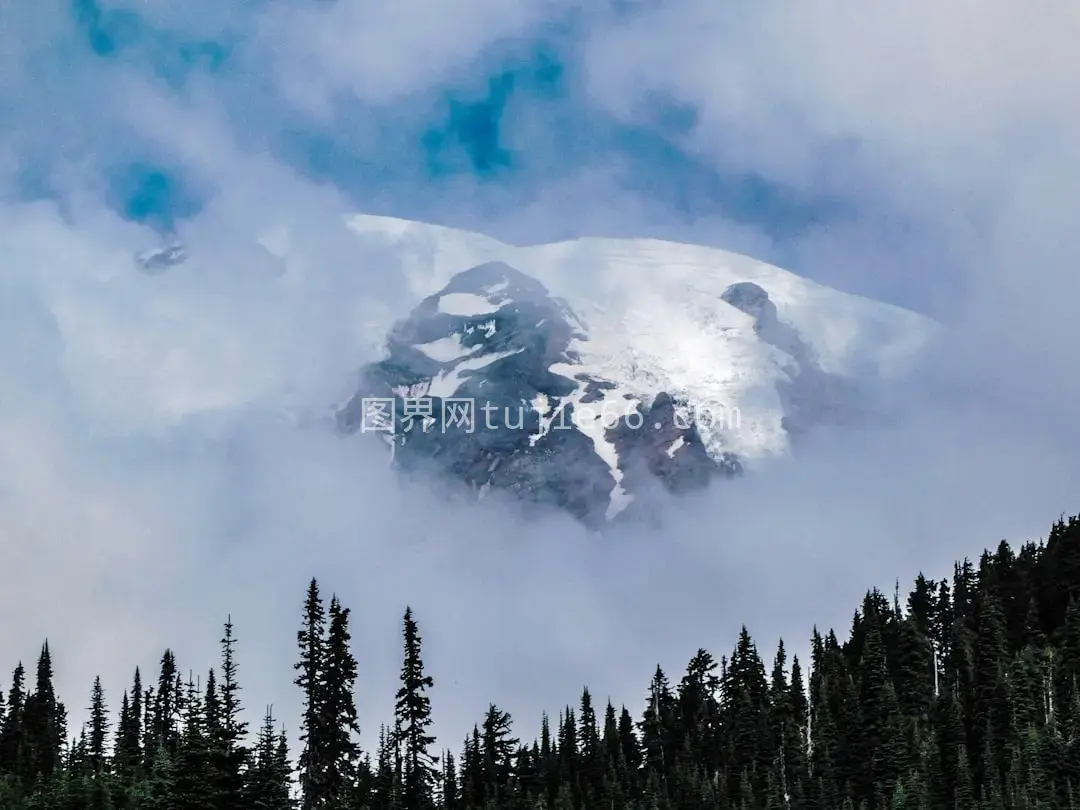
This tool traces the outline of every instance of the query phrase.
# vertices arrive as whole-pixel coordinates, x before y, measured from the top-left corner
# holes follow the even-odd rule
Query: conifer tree
[[[131,778],[140,767],[143,761],[142,741],[143,733],[143,692],[140,669],[136,666],[131,691],[124,694],[114,747],[114,765],[117,772]]]
[[[768,685],[764,665],[745,626],[741,630],[725,674],[723,711],[726,730],[730,785],[737,788],[734,799],[751,801],[754,793],[764,793],[766,769],[755,765],[774,762],[773,735],[769,725]],[[742,791],[749,784],[750,796]]]
[[[271,810],[293,810],[295,803],[292,797],[291,786],[291,769],[287,736],[283,727],[278,735],[274,759],[274,774],[276,787],[274,793],[275,801],[278,807],[271,807]]]
[[[233,624],[229,615],[224,626],[224,634],[220,641],[221,651],[221,686],[215,689],[216,679],[213,670],[209,673],[205,704],[205,719],[208,739],[212,752],[212,759],[219,803],[224,807],[241,809],[244,784],[243,771],[250,755],[243,743],[247,732],[247,722],[243,720],[234,650],[237,641],[233,632]]]
[[[327,757],[326,742],[328,734],[326,714],[326,699],[323,676],[325,665],[325,613],[317,581],[312,578],[306,595],[302,625],[297,637],[301,657],[294,667],[299,673],[294,681],[304,692],[304,709],[300,738],[302,745],[298,760],[299,782],[301,790],[301,807],[305,810],[321,808],[327,796]]]
[[[614,706],[609,698],[604,709],[603,729],[601,735],[601,764],[604,769],[604,776],[606,780],[611,780],[613,770],[621,782],[626,780],[626,764],[622,756],[621,747],[618,730],[618,723]]]
[[[492,801],[501,806],[507,799],[514,763],[513,759],[519,740],[511,736],[512,724],[509,713],[499,708],[494,704],[490,704],[482,725],[481,740],[482,771],[484,775],[484,787],[483,796],[485,801]]]
[[[579,705],[578,728],[578,771],[581,791],[586,801],[592,801],[592,798],[599,789],[605,772],[601,758],[600,740],[596,714],[588,688],[584,686]]]
[[[675,701],[670,688],[668,680],[662,669],[658,664],[650,684],[647,703],[643,718],[640,723],[641,743],[644,753],[644,761],[648,768],[660,777],[667,777],[673,773],[673,747],[672,742],[675,731]]]
[[[216,752],[214,757],[219,757],[221,751],[224,747],[221,740],[223,734],[221,696],[217,680],[216,670],[212,667],[208,670],[206,685],[202,695],[204,726],[207,737]]]
[[[999,779],[1006,764],[1006,748],[1010,734],[1012,716],[1007,679],[1009,659],[1006,621],[1000,600],[993,592],[981,591],[976,598],[978,631],[975,642],[974,696],[972,703],[974,712],[973,723],[982,727],[989,749],[985,745],[980,748],[976,771],[976,779],[979,784],[988,784]]]
[[[558,753],[552,737],[549,718],[546,712],[541,716],[541,734],[538,746],[538,772],[539,789],[545,805],[554,803],[558,789],[560,773],[559,772]]]
[[[34,692],[27,697],[23,711],[23,731],[26,750],[24,776],[28,782],[50,778],[60,765],[62,752],[66,741],[66,709],[57,699],[53,684],[53,668],[49,644],[44,642],[38,660]]]
[[[143,763],[144,758],[143,749],[143,676],[136,665],[130,696],[127,696],[127,713],[121,716],[121,722],[117,729],[117,738],[113,758],[118,771],[132,776]]]
[[[678,728],[677,733],[685,745],[694,763],[704,768],[710,775],[718,769],[720,764],[720,707],[718,697],[721,684],[716,672],[718,665],[710,652],[700,648],[688,664],[686,672],[679,685],[677,698]]]
[[[786,668],[786,650],[781,639],[774,661],[770,687],[770,713],[769,724],[773,734],[773,748],[776,752],[776,760],[773,765],[776,775],[773,781],[773,786],[780,796],[801,795],[802,774],[805,767],[805,748],[804,733],[798,713],[800,709],[796,696],[801,692],[801,675],[796,657],[792,666],[792,679],[789,685]]]
[[[284,732],[277,732],[271,706],[267,708],[263,721],[256,740],[251,766],[244,774],[244,805],[255,810],[291,810],[294,805],[290,793],[289,766]]]
[[[109,727],[109,717],[100,676],[96,676],[93,685],[89,710],[89,732],[87,742],[87,759],[89,767],[94,774],[100,774],[106,766],[107,744],[107,738]]]
[[[441,792],[441,805],[444,810],[460,810],[460,794],[455,759],[452,753],[448,750],[443,753],[443,769],[440,782]]]
[[[860,667],[859,705],[862,719],[861,728],[861,749],[866,754],[856,797],[872,802],[875,796],[888,797],[892,795],[897,779],[907,770],[899,703],[889,675],[887,656],[882,636],[882,616],[876,611],[865,617],[866,633]]]
[[[400,773],[396,766],[394,753],[397,747],[391,734],[384,725],[380,727],[376,752],[376,763],[371,794],[371,805],[379,810],[385,810],[389,808],[395,808],[399,806]]]
[[[25,691],[25,672],[23,664],[19,662],[13,672],[11,685],[7,701],[7,711],[0,729],[0,773],[22,775],[25,751],[24,713],[26,696]]]
[[[182,683],[178,683],[179,674],[174,654],[171,649],[165,649],[161,659],[157,687],[151,700],[147,700],[147,710],[151,712],[151,718],[147,726],[148,739],[144,747],[149,756],[156,757],[155,748],[162,747],[171,757],[178,750],[180,737],[180,722],[183,710]]]
[[[171,791],[177,804],[181,807],[213,807],[218,796],[211,761],[211,741],[207,738],[201,690],[190,676],[185,686],[182,703],[184,714],[182,732],[173,761],[176,765],[173,774],[174,779]]]
[[[148,751],[149,761],[147,769],[147,778],[140,783],[135,794],[136,807],[140,810],[178,810],[182,791],[177,782],[177,768],[174,762],[174,755],[170,753],[164,744],[158,744]]]
[[[557,736],[557,756],[560,778],[571,787],[571,798],[576,801],[577,797],[579,766],[578,726],[575,711],[568,705],[561,716]]]
[[[333,595],[329,607],[329,627],[325,650],[324,671],[322,675],[323,707],[326,735],[324,743],[326,797],[332,802],[342,802],[357,778],[357,762],[360,752],[355,737],[359,732],[354,694],[355,683],[357,678],[357,663],[350,649],[351,638],[348,625],[350,610],[342,607],[337,597]]]
[[[411,608],[407,607],[403,618],[404,657],[401,673],[401,685],[396,696],[395,716],[398,730],[396,741],[403,761],[401,802],[403,810],[424,810],[432,806],[434,785],[436,776],[435,761],[429,750],[436,738],[427,731],[432,724],[430,699],[426,691],[434,686],[433,678],[425,674],[421,653],[421,638]]]
[[[625,760],[630,778],[635,779],[642,764],[642,755],[641,746],[635,730],[635,725],[629,710],[623,705],[619,718],[618,724],[620,745],[623,758]]]

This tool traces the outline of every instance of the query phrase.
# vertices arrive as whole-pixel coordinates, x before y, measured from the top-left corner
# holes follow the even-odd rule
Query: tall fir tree
[[[244,769],[247,765],[250,752],[244,744],[248,725],[242,716],[242,705],[239,695],[240,689],[234,649],[237,641],[230,615],[225,622],[223,636],[220,640],[221,654],[221,685],[215,690],[215,676],[212,669],[209,675],[205,702],[206,728],[210,746],[218,800],[222,807],[243,810]]]
[[[174,764],[172,792],[176,803],[183,808],[213,808],[217,803],[217,786],[211,759],[211,742],[206,732],[203,700],[199,687],[190,675],[184,687],[181,703],[184,714],[178,747],[172,760]]]
[[[25,669],[20,661],[13,670],[11,687],[8,693],[6,715],[0,728],[0,773],[5,773],[22,776],[25,756],[25,739],[24,718],[26,697],[25,684]]]
[[[433,678],[424,672],[421,647],[422,641],[411,608],[407,606],[403,621],[404,655],[400,678],[401,684],[396,696],[395,715],[397,730],[397,744],[402,760],[401,810],[426,810],[433,805],[434,786],[437,776],[436,759],[429,751],[436,738],[428,731],[432,723],[430,699],[426,692],[434,686]]]
[[[62,753],[66,742],[66,709],[56,696],[53,683],[53,666],[49,644],[45,641],[39,656],[36,671],[35,689],[26,699],[23,711],[23,736],[25,747],[25,777],[29,782],[50,778],[60,765]]]
[[[251,766],[244,774],[244,804],[253,810],[291,810],[294,806],[290,789],[290,769],[284,732],[277,732],[272,707],[267,707],[262,725],[258,733],[252,757]]]
[[[94,774],[100,774],[105,768],[107,764],[107,740],[110,722],[101,679],[98,675],[94,681],[91,696],[91,703],[89,707],[89,729],[87,743],[87,758],[89,767]]]
[[[304,603],[302,625],[296,637],[301,656],[294,668],[299,672],[294,683],[303,690],[304,696],[300,741],[302,745],[297,762],[298,766],[302,810],[320,810],[324,807],[327,794],[327,736],[326,699],[323,675],[325,669],[326,641],[325,636],[326,616],[317,580],[311,579]]]
[[[177,667],[175,656],[171,649],[166,649],[161,657],[157,686],[151,700],[146,700],[147,708],[151,715],[146,730],[148,738],[144,746],[147,756],[156,757],[156,748],[163,748],[170,756],[174,756],[179,746],[181,721],[183,712],[183,687]]]
[[[125,691],[114,746],[114,764],[117,771],[131,778],[140,769],[143,759],[142,745],[143,729],[143,692],[140,669],[136,667],[130,693]]]
[[[323,705],[326,736],[323,750],[325,761],[325,795],[332,806],[342,806],[355,782],[360,751],[356,737],[359,733],[354,693],[357,676],[357,662],[351,651],[349,624],[350,610],[341,606],[337,596],[332,596],[328,610],[329,624],[322,677]]]
[[[481,758],[483,778],[483,801],[488,802],[492,801],[501,807],[508,802],[511,789],[511,781],[514,768],[514,756],[519,740],[512,736],[512,722],[509,713],[501,709],[494,704],[490,704],[482,725],[481,736]]]

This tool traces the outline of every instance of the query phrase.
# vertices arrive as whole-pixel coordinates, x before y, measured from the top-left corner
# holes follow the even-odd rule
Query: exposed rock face
[[[149,275],[161,275],[170,268],[187,260],[187,253],[183,244],[174,240],[160,247],[141,252],[135,258],[143,272]]]
[[[706,486],[715,476],[727,477],[742,471],[740,460],[729,454],[710,457],[688,412],[661,390],[648,401],[628,399],[596,418],[595,407],[617,384],[582,370],[573,343],[588,338],[581,322],[565,303],[551,296],[540,282],[496,261],[459,273],[443,290],[421,302],[388,336],[386,358],[363,369],[358,392],[338,413],[338,427],[343,433],[368,432],[383,434],[393,449],[395,464],[404,469],[433,469],[461,480],[481,494],[492,488],[514,492],[530,501],[560,507],[593,526],[618,516],[632,500],[658,485],[674,494]]]
[[[741,282],[731,285],[721,296],[722,300],[753,317],[755,333],[766,343],[778,349],[791,358],[786,367],[790,380],[777,382],[777,387],[784,413],[782,424],[792,439],[796,440],[816,424],[847,424],[858,418],[860,395],[853,380],[829,373],[822,369],[813,351],[792,327],[782,321],[766,291],[753,282]]]

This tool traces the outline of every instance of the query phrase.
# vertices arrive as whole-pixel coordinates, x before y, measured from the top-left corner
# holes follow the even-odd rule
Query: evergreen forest
[[[728,651],[697,650],[681,673],[643,673],[640,715],[594,698],[589,688],[543,717],[526,719],[539,738],[521,738],[509,713],[493,702],[465,739],[449,746],[435,740],[432,723],[438,712],[437,674],[425,670],[419,620],[409,608],[403,613],[400,681],[384,726],[360,734],[354,696],[363,676],[351,651],[350,610],[313,580],[298,604],[294,681],[304,699],[300,726],[288,736],[270,710],[253,715],[243,704],[236,631],[229,620],[222,631],[220,659],[196,677],[166,649],[155,673],[133,672],[126,691],[109,695],[98,678],[76,699],[89,709],[84,726],[69,729],[67,705],[54,690],[54,651],[45,642],[32,669],[16,662],[0,696],[0,810],[713,810],[983,810],[1080,808],[1080,517],[1057,520],[1045,540],[1013,548],[1006,542],[931,579],[920,575],[907,593],[868,591],[844,634],[811,630],[808,662],[779,649],[760,650],[745,627]]]

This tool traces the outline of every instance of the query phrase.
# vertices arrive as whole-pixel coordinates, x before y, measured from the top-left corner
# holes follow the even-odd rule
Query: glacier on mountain
[[[338,411],[337,425],[345,433],[362,430],[364,399],[392,399],[398,429],[390,442],[401,466],[436,467],[483,493],[497,487],[560,506],[589,522],[603,522],[647,505],[650,491],[686,491],[735,474],[770,456],[787,453],[799,436],[821,424],[844,424],[859,417],[863,383],[904,373],[933,332],[933,323],[911,312],[833,290],[751,258],[711,248],[650,240],[594,239],[517,248],[474,233],[384,217],[358,216],[348,222],[354,234],[406,277],[419,302],[406,318],[387,324],[384,356],[362,369],[355,396]],[[490,408],[472,433],[434,428],[453,397]],[[492,423],[491,414],[514,414],[515,429]],[[417,422],[419,401],[432,411]]]

